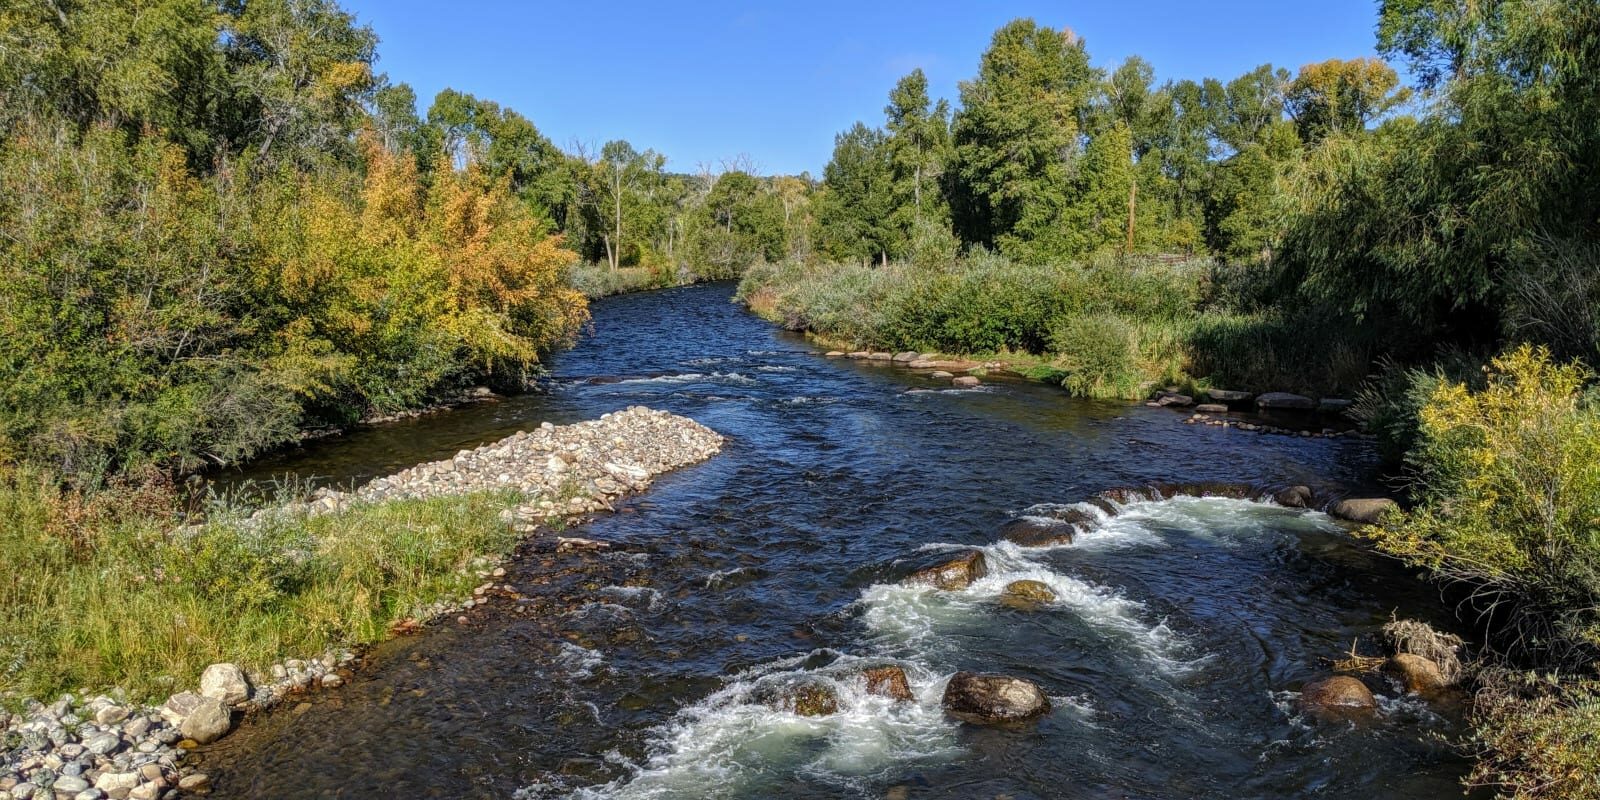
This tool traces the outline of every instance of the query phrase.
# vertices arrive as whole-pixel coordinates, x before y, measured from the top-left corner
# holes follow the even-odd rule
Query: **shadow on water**
[[[640,403],[692,417],[731,437],[721,457],[674,475],[586,527],[582,535],[615,544],[610,552],[557,554],[537,539],[527,545],[506,579],[528,596],[378,647],[347,687],[289,703],[199,755],[223,797],[1085,797],[1458,797],[1463,763],[1435,739],[1452,723],[1387,689],[1383,714],[1363,726],[1312,724],[1293,714],[1293,690],[1395,613],[1439,618],[1438,600],[1392,563],[1375,557],[1324,516],[1218,497],[1134,503],[1066,548],[1026,549],[995,541],[1005,520],[1039,503],[1075,504],[1106,488],[1172,481],[1302,482],[1329,489],[1359,486],[1375,468],[1372,452],[1356,440],[1278,437],[1184,424],[1174,411],[1072,400],[1047,387],[1010,381],[958,392],[904,369],[834,361],[730,304],[730,286],[715,285],[609,299],[594,305],[595,331],[553,362],[549,392],[357,432],[255,465],[240,478],[285,473],[353,483],[547,421],[565,423]],[[1001,671],[1034,679],[1054,698],[1055,712],[1024,729],[980,729],[955,725],[937,709],[944,679],[960,668]],[[983,547],[994,574],[962,592],[938,593],[894,584],[918,550]],[[763,693],[794,681],[826,681],[840,693],[839,713],[807,719],[767,708]],[[888,661],[907,669],[917,700],[896,704],[862,692],[854,670]],[[1058,594],[1055,604],[1027,613],[994,602],[1005,580],[1041,579]]]

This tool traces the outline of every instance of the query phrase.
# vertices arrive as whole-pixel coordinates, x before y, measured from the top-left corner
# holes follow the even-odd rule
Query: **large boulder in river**
[[[1425,696],[1435,695],[1448,688],[1450,684],[1434,661],[1418,655],[1407,653],[1399,653],[1389,659],[1384,666],[1384,671],[1395,678],[1404,688],[1407,693]]]
[[[1009,521],[1001,527],[999,536],[1022,547],[1048,547],[1072,543],[1077,529],[1071,522],[1043,517],[1023,516]]]
[[[1323,718],[1342,719],[1368,715],[1376,711],[1376,700],[1369,688],[1359,679],[1344,675],[1339,675],[1312,682],[1302,687],[1298,705],[1302,712]]]
[[[1311,398],[1300,395],[1284,392],[1269,392],[1256,397],[1257,406],[1262,409],[1310,411],[1315,410],[1318,406],[1318,402]]]
[[[1313,500],[1313,494],[1310,488],[1302,485],[1291,486],[1274,493],[1273,498],[1276,503],[1282,506],[1290,508],[1309,508]]]
[[[1000,597],[1001,604],[1021,610],[1033,610],[1042,605],[1055,601],[1057,597],[1053,590],[1046,584],[1038,580],[1024,579],[1011,582],[1005,586]]]
[[[1337,502],[1329,509],[1329,513],[1335,517],[1363,524],[1378,524],[1386,514],[1399,508],[1395,501],[1387,498],[1347,498]]]
[[[906,583],[913,585],[924,585],[946,590],[958,590],[966,588],[987,574],[985,559],[980,551],[972,550],[932,566],[917,570],[906,578]]]
[[[1003,675],[957,672],[947,685],[941,702],[946,711],[958,719],[975,724],[987,724],[1028,721],[1048,713],[1051,707],[1048,699],[1037,685],[1027,680]]]
[[[887,697],[899,701],[909,701],[914,699],[907,676],[903,668],[892,664],[864,669],[861,674],[866,683],[866,691],[871,694]]]

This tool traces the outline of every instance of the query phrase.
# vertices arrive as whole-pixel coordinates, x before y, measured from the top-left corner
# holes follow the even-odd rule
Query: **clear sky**
[[[972,77],[995,28],[1019,16],[1054,27],[1070,27],[1086,40],[1094,64],[1105,68],[1137,53],[1153,64],[1158,80],[1236,76],[1265,61],[1294,70],[1308,62],[1373,54],[1377,0],[1174,0],[1042,2],[825,0],[805,2],[662,2],[603,0],[520,2],[516,0],[344,0],[344,5],[381,36],[379,69],[417,89],[424,110],[436,92],[447,87],[499,102],[526,115],[560,147],[619,138],[665,153],[673,170],[686,171],[744,154],[764,173],[819,173],[831,154],[833,136],[859,119],[880,125],[887,94],[897,79],[917,66],[929,74],[930,93],[957,101],[957,82]]]

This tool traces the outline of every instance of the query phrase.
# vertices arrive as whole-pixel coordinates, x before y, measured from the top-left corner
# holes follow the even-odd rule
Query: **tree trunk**
[[[1131,253],[1134,247],[1135,239],[1135,222],[1137,187],[1137,180],[1135,177],[1130,183],[1127,218],[1126,239],[1124,254]]]
[[[614,195],[614,206],[615,210],[614,225],[615,248],[608,243],[608,255],[611,271],[615,271],[619,268],[622,219],[621,214],[621,196],[619,184]]]

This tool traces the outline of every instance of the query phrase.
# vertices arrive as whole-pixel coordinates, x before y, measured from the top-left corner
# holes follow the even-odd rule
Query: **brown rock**
[[[1018,580],[1007,584],[1002,591],[1000,599],[1002,604],[1021,610],[1033,610],[1042,605],[1055,601],[1057,597],[1048,585],[1036,580]]]
[[[1407,693],[1425,696],[1434,695],[1449,687],[1449,683],[1436,663],[1424,657],[1407,653],[1401,653],[1390,658],[1384,665],[1384,671],[1399,680]]]
[[[1346,718],[1371,714],[1376,710],[1376,701],[1370,690],[1358,679],[1350,676],[1338,675],[1307,684],[1301,690],[1299,706],[1302,711],[1322,718]]]
[[[895,363],[908,363],[921,359],[920,353],[911,351],[907,351],[894,354],[891,360]]]
[[[929,377],[933,379],[950,379],[954,377],[952,373],[942,370],[937,370],[929,374]]]
[[[979,378],[971,376],[960,376],[952,379],[952,385],[961,388],[970,388],[979,386],[981,382]]]
[[[1398,506],[1393,500],[1385,498],[1347,498],[1337,502],[1329,510],[1330,514],[1339,518],[1363,524],[1375,524],[1381,521],[1384,515],[1393,510],[1398,510]]]
[[[790,711],[800,716],[813,717],[830,715],[838,711],[838,700],[836,692],[831,685],[820,681],[809,681],[794,685],[783,687],[770,693],[765,701],[766,704],[777,709]]]
[[[1194,410],[1198,413],[1211,414],[1225,413],[1230,410],[1226,405],[1213,403],[1204,403],[1196,406]]]
[[[1046,547],[1072,543],[1076,529],[1070,522],[1030,517],[1019,517],[1004,524],[1000,530],[1000,536],[1022,547]]]
[[[1208,398],[1213,401],[1226,404],[1233,403],[1242,403],[1250,401],[1255,396],[1248,392],[1218,389],[1208,389],[1205,393]]]
[[[916,571],[906,578],[906,583],[914,585],[925,585],[946,590],[959,590],[968,587],[976,580],[987,574],[986,564],[982,552],[973,549],[937,565]]]
[[[949,680],[941,702],[947,712],[958,719],[975,724],[985,724],[1027,721],[1048,713],[1051,707],[1048,699],[1038,686],[1029,681],[1004,675],[959,672]]]
[[[906,674],[902,667],[891,665],[863,669],[862,674],[866,682],[867,693],[886,697],[899,701],[910,701],[914,699]]]
[[[1279,505],[1290,508],[1309,508],[1312,502],[1313,494],[1309,487],[1298,485],[1280,490],[1273,495],[1274,501]]]

